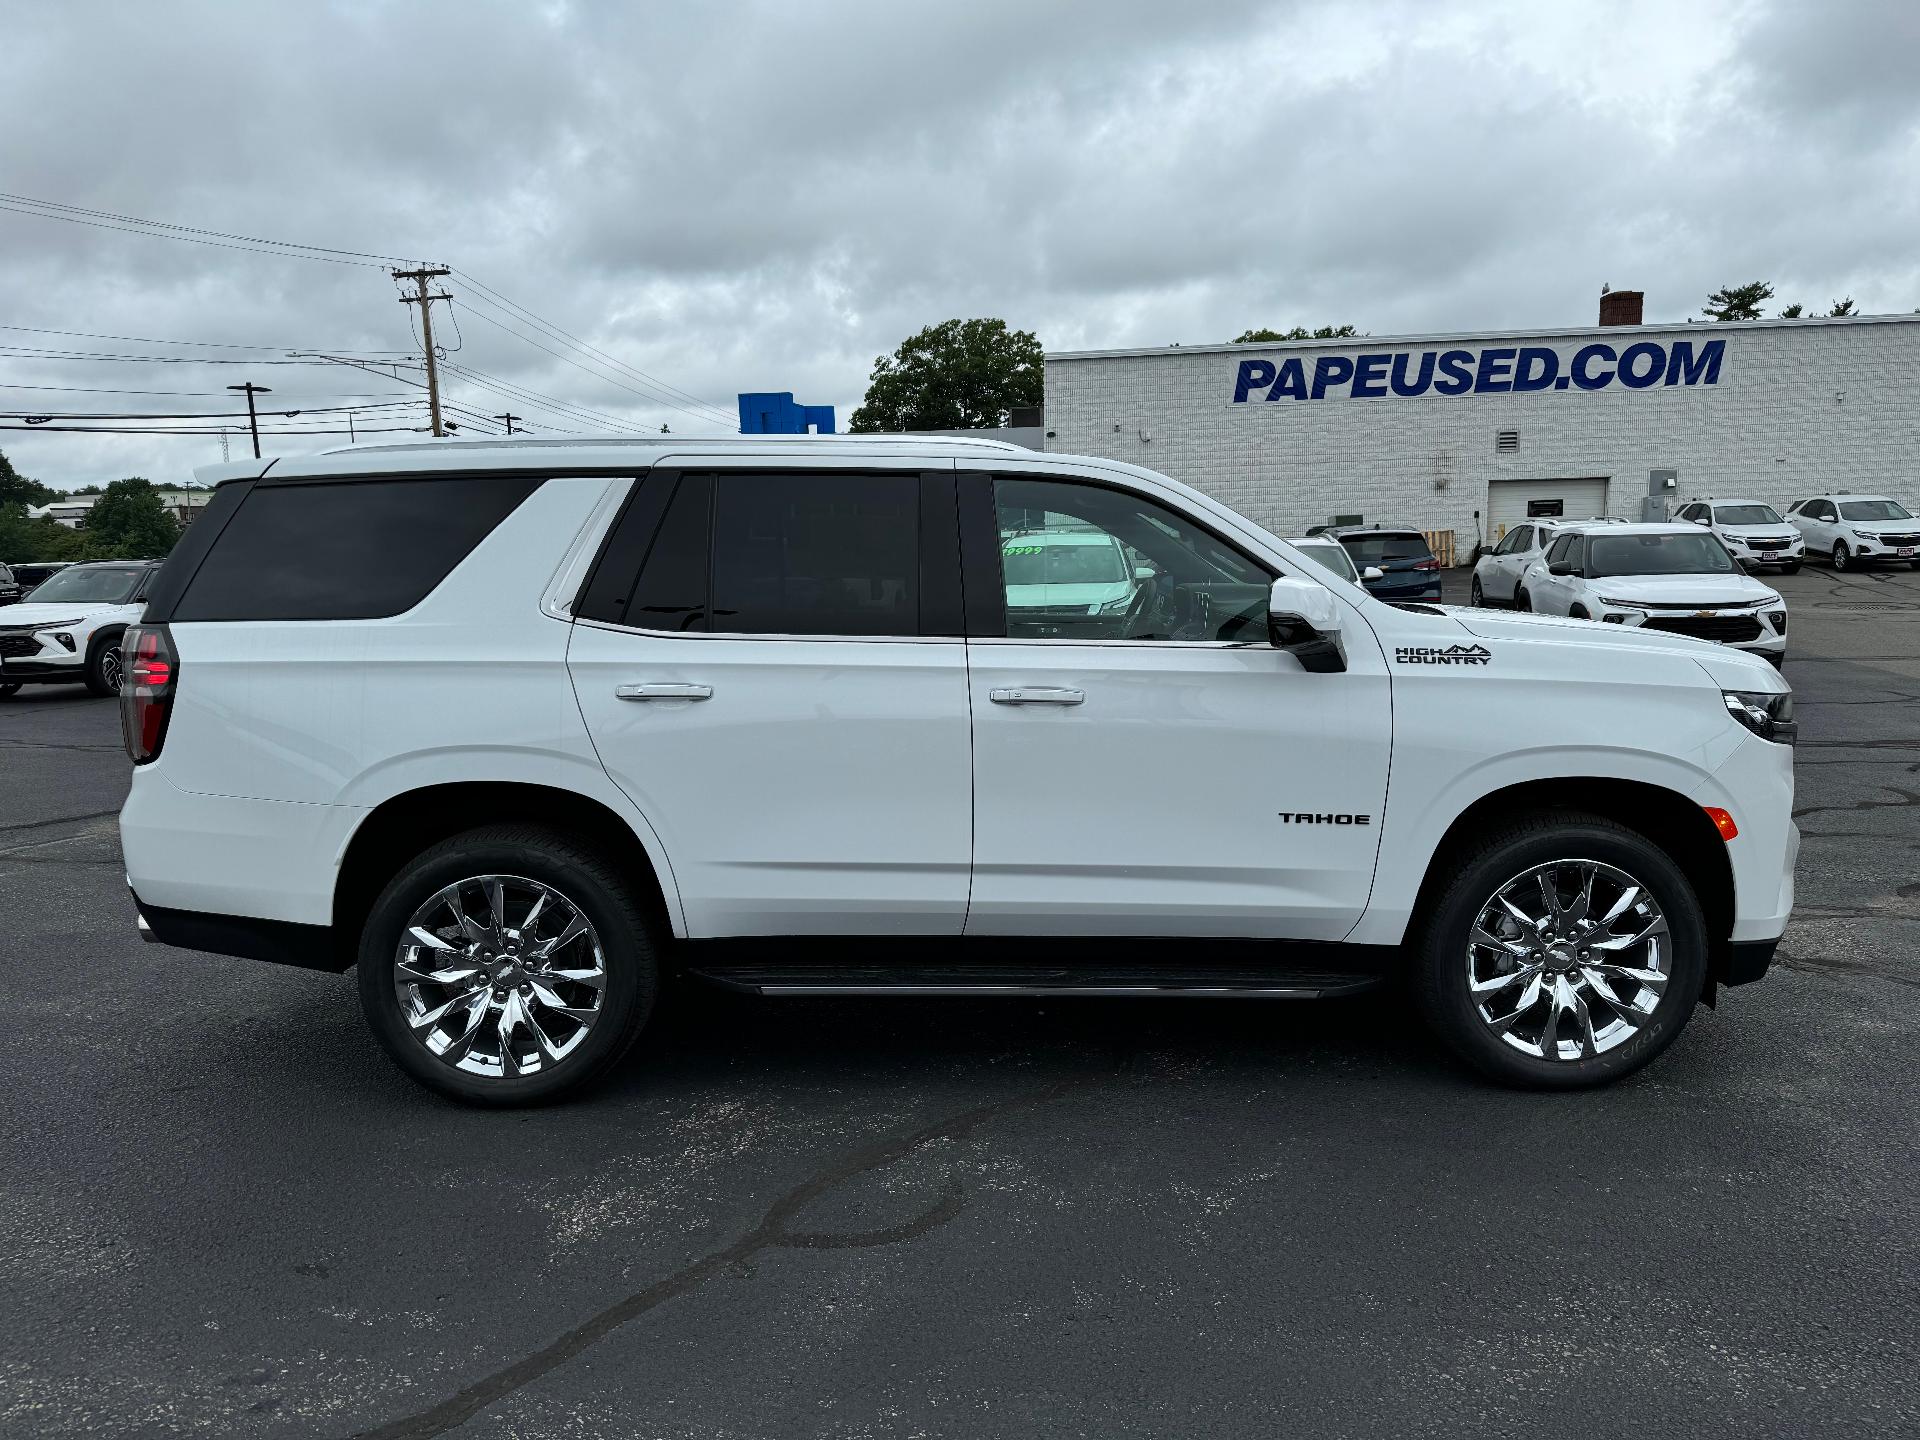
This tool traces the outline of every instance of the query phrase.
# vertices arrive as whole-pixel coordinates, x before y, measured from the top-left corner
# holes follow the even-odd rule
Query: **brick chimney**
[[[1643,323],[1644,292],[1634,291],[1610,291],[1600,295],[1599,326],[1636,326]]]

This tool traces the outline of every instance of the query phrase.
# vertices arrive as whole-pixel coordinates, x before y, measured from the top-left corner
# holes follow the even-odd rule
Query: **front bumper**
[[[1909,560],[1920,558],[1920,545],[1892,545],[1879,538],[1869,539],[1854,537],[1851,541],[1851,547],[1855,560]]]
[[[1744,650],[1770,657],[1785,655],[1789,621],[1783,604],[1760,609],[1748,608],[1721,610],[1685,608],[1603,606],[1595,618],[1604,623],[1612,623],[1716,641],[1733,649]],[[1752,625],[1739,624],[1750,619]]]
[[[1745,566],[1798,565],[1805,561],[1805,542],[1796,540],[1781,549],[1760,549],[1730,541],[1725,542],[1730,552]]]

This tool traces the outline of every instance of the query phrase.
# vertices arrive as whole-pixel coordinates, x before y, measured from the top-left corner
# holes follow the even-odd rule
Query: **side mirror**
[[[1372,581],[1384,578],[1384,572],[1379,566],[1367,566],[1361,574],[1362,581]]]
[[[1549,564],[1547,568],[1550,575],[1559,576],[1576,576],[1579,572],[1573,561],[1564,559]]]
[[[1709,525],[1709,521],[1706,517],[1700,516],[1693,517],[1693,522],[1704,527]]]
[[[1294,655],[1306,670],[1317,673],[1342,673],[1348,668],[1340,635],[1341,615],[1338,603],[1326,588],[1307,580],[1283,575],[1272,583],[1269,600],[1268,625],[1270,644]]]
[[[1133,579],[1137,582],[1142,582],[1154,579],[1157,573],[1151,565],[1139,564],[1133,567]]]

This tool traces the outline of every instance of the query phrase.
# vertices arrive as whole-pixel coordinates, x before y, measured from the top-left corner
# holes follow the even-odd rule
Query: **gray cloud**
[[[898,6],[343,3],[290,6],[63,4],[14,17],[0,122],[11,139],[1,190],[245,234],[447,261],[620,360],[728,410],[737,389],[785,388],[851,410],[874,357],[920,326],[952,315],[997,314],[1057,347],[1218,341],[1249,325],[1350,321],[1376,333],[1588,322],[1601,281],[1648,290],[1650,314],[1678,318],[1721,282],[1764,276],[1813,308],[1849,292],[1870,312],[1919,306],[1920,26],[1909,4],[1548,7],[1474,0],[1444,9],[1406,0],[1337,7],[1157,4]],[[0,324],[179,339],[386,352],[415,342],[381,270],[224,250],[0,213]],[[682,433],[710,426],[551,356],[485,323],[484,299],[456,277],[458,363],[520,389]],[[248,368],[31,361],[0,358],[0,383],[213,392],[206,400],[0,389],[6,409],[209,409]],[[219,455],[215,440],[4,433],[0,445],[24,472],[67,485],[137,472],[170,479]],[[280,404],[320,405],[405,388],[343,370],[259,367]],[[452,396],[473,410],[565,422],[463,376]],[[115,346],[8,331],[0,343]]]

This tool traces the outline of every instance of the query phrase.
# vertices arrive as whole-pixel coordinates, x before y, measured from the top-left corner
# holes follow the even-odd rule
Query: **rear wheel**
[[[1419,1005],[1435,1032],[1455,1053],[1497,1080],[1532,1088],[1573,1089],[1614,1080],[1649,1062],[1679,1035],[1699,997],[1706,975],[1707,941],[1704,914],[1690,883],[1667,854],[1638,833],[1598,816],[1567,812],[1535,816],[1490,832],[1472,847],[1433,909],[1418,942],[1416,968]]]
[[[1836,541],[1831,552],[1831,558],[1833,567],[1836,571],[1843,572],[1848,570],[1852,562],[1851,552],[1844,542]]]
[[[469,831],[436,845],[406,864],[376,902],[363,929],[358,959],[362,1008],[381,1046],[412,1078],[450,1098],[479,1104],[512,1105],[552,1100],[598,1080],[621,1058],[642,1030],[653,1005],[658,970],[655,934],[639,898],[607,858],[569,835],[534,825],[500,825]]]
[[[1474,607],[1483,607],[1485,603],[1483,589],[1480,580],[1477,575],[1471,580],[1470,593],[1470,605]]]

